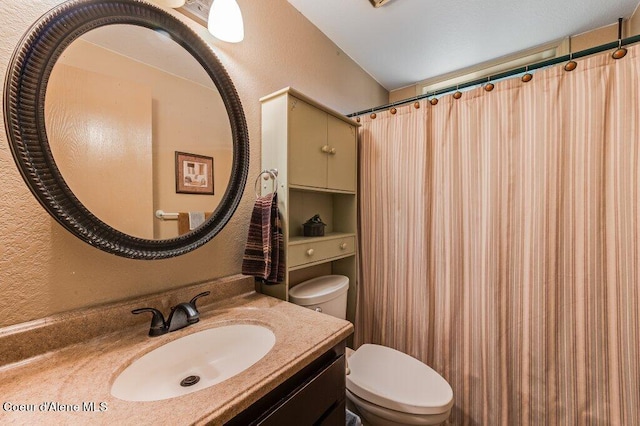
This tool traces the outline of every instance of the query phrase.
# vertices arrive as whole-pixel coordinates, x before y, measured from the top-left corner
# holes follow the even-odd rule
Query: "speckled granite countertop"
[[[148,322],[138,323],[120,331],[111,332],[92,339],[53,350],[0,367],[0,423],[5,424],[197,424],[222,424],[252,404],[317,357],[350,335],[353,329],[352,325],[348,322],[250,291],[201,307],[201,319],[199,323],[163,336],[152,338],[147,336]],[[221,383],[184,396],[153,402],[127,402],[111,396],[109,388],[119,373],[140,356],[170,341],[201,330],[234,323],[260,324],[271,329],[276,337],[276,344],[266,356],[245,371]],[[95,411],[83,411],[83,404],[91,403],[95,403]],[[129,309],[131,304],[121,304],[117,309]],[[8,341],[0,334],[0,344],[6,345]],[[74,409],[76,405],[79,411],[58,411],[63,408]],[[193,291],[203,290],[202,286]]]

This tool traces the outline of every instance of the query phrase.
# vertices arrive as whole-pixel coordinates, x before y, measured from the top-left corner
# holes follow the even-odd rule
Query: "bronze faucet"
[[[134,315],[147,312],[151,312],[153,315],[150,328],[148,335],[152,337],[161,335],[184,328],[199,321],[199,313],[196,307],[196,301],[201,297],[209,295],[211,291],[206,291],[195,296],[188,302],[181,303],[171,308],[171,312],[166,322],[163,315],[158,309],[148,307],[136,309],[131,311]]]

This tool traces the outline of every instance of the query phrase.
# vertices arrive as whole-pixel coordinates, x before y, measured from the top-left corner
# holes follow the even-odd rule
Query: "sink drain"
[[[195,375],[194,375],[184,378],[179,384],[183,387],[188,387],[194,385],[200,381],[200,377]]]

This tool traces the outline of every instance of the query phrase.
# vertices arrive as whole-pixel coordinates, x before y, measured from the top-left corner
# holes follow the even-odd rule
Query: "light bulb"
[[[217,38],[223,41],[234,43],[242,41],[244,37],[244,28],[242,15],[239,6],[235,0],[213,0],[209,14],[208,25],[208,29],[211,34]]]

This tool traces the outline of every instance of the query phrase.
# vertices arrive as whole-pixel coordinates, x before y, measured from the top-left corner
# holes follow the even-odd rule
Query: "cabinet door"
[[[343,409],[340,416],[331,416],[333,409],[336,405],[341,406],[345,401],[345,370],[346,366],[344,354],[327,367],[280,401],[280,405],[273,411],[255,424],[262,426],[281,426],[316,425],[320,424],[341,426],[345,424],[345,410]]]
[[[356,188],[356,154],[356,131],[355,127],[333,116],[328,116],[328,143],[331,149],[328,159],[328,188],[355,192]]]
[[[288,164],[290,184],[322,188],[327,186],[327,154],[321,150],[327,143],[327,114],[320,110],[306,103],[295,98],[290,98],[289,111],[289,155]]]

